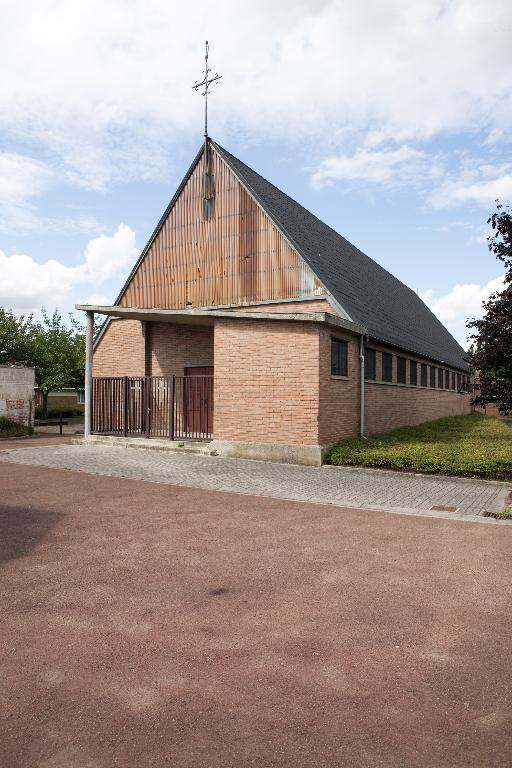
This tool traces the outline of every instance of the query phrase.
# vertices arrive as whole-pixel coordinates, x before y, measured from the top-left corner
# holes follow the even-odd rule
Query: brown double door
[[[214,370],[213,366],[204,366],[202,367],[186,367],[184,371],[185,377],[184,397],[185,425],[186,431],[192,436],[196,435],[213,434],[213,378]]]

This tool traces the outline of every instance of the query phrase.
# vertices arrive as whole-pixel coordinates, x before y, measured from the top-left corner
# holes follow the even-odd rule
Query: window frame
[[[394,354],[382,351],[381,354],[381,381],[387,383],[393,383],[393,355]],[[385,368],[387,367],[384,362],[386,359],[386,365],[389,360],[389,374],[390,378],[385,378]]]
[[[365,381],[376,381],[377,377],[377,350],[373,348],[365,348]],[[370,357],[374,358],[373,359],[373,376],[368,376],[368,367],[367,362]]]
[[[418,386],[418,362],[414,360],[409,360],[409,383],[414,386]],[[414,370],[414,375],[412,374]]]
[[[428,365],[425,363],[421,363],[421,367],[420,372],[421,375],[420,384],[421,387],[427,387],[428,385]]]
[[[397,356],[397,384],[403,384],[401,385],[407,384],[407,359],[401,356]]]
[[[348,378],[348,342],[347,340],[334,337],[331,337],[331,377],[341,377]],[[340,350],[344,350],[344,354],[341,355],[341,358],[337,356],[335,358],[334,352],[336,348]],[[344,372],[335,371],[336,363],[342,362],[341,368]]]
[[[432,388],[436,388],[436,367],[431,365],[430,368],[429,387]]]
[[[438,380],[437,385],[439,389],[444,389],[444,380],[445,378],[444,369],[440,368],[438,368]]]

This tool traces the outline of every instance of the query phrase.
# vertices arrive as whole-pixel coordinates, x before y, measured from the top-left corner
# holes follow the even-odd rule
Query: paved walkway
[[[504,499],[510,488],[510,484],[436,476],[420,475],[359,468],[329,467],[316,468],[225,458],[95,445],[61,445],[0,450],[0,461],[82,471],[94,474],[114,476],[203,489],[233,492],[292,500],[333,504],[338,506],[461,519],[494,523],[493,519],[480,516],[485,510],[495,511],[503,507]],[[440,512],[430,510],[435,504],[458,508],[456,512]]]

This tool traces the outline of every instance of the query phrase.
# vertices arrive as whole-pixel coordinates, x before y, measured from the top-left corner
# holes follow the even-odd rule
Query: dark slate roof
[[[429,309],[416,293],[306,209],[213,141],[213,146],[276,225],[282,232],[353,321],[367,328],[371,339],[465,370],[465,351]]]

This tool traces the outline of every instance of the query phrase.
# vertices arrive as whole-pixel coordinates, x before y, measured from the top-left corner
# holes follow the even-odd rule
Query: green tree
[[[470,361],[476,373],[476,392],[473,398],[474,404],[484,406],[490,403],[496,404],[501,414],[505,415],[512,413],[512,214],[509,207],[504,207],[497,201],[497,209],[488,220],[492,228],[492,234],[489,238],[489,250],[505,265],[504,290],[491,295],[484,305],[485,313],[483,319],[467,321],[467,326],[476,331],[472,336],[472,346],[469,353]]]
[[[41,321],[35,321],[33,315],[17,317],[9,310],[0,307],[0,363],[31,366],[35,368],[35,378],[43,399],[43,413],[47,412],[48,393],[53,390],[68,387],[81,388],[84,383],[85,351],[85,328],[69,313],[69,324],[65,323],[59,311],[55,310],[50,316],[43,308]]]
[[[48,392],[66,387],[82,388],[84,381],[85,351],[85,330],[70,313],[70,326],[65,324],[58,310],[49,315],[43,308],[42,313],[42,321],[35,323],[32,339],[32,363],[35,368],[35,378],[43,399],[43,413],[47,412]]]
[[[0,364],[6,364],[31,365],[31,352],[34,328],[33,315],[17,317],[9,310],[0,307]]]

